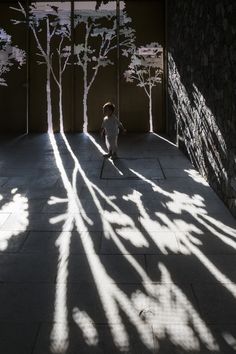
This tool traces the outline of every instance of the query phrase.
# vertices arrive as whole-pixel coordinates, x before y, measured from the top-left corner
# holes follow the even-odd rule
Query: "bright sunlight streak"
[[[3,205],[0,210],[0,223],[2,226],[0,233],[0,251],[3,251],[7,249],[9,244],[13,237],[19,236],[22,232],[26,231],[29,223],[29,210],[28,199],[24,196],[19,193],[17,193],[18,189],[14,188],[11,192],[12,197],[11,201],[8,202]]]

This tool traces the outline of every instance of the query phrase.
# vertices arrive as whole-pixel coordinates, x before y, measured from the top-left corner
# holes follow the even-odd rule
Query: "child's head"
[[[113,104],[114,103],[108,102],[104,104],[103,109],[103,113],[107,116],[111,116],[113,113],[115,109],[115,105]]]

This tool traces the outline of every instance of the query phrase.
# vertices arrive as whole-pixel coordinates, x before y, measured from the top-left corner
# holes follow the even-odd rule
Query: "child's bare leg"
[[[118,138],[117,135],[114,139],[114,144],[113,153],[116,154],[117,154],[118,147],[117,142]]]
[[[106,146],[108,150],[108,154],[107,152],[106,156],[109,157],[112,155],[112,148],[110,138],[106,136],[106,140],[105,138],[106,142]]]
[[[111,145],[112,155],[113,157],[117,157],[117,152],[118,148],[117,143],[117,136],[113,136],[112,138]]]

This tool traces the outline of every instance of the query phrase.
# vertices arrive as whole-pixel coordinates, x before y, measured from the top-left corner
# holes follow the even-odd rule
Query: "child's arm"
[[[100,132],[102,139],[105,133],[105,130],[102,126],[101,131],[102,132]]]
[[[127,131],[124,127],[122,123],[119,121],[119,128],[121,128],[123,132],[124,133],[128,132]]]
[[[102,139],[105,133],[104,120],[104,118],[101,126],[101,132],[100,133]]]

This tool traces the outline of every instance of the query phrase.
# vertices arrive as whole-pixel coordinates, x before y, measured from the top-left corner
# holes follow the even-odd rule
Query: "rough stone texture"
[[[168,105],[169,133],[173,138],[177,134],[179,146],[185,149],[192,161],[218,194],[228,206],[234,215],[236,215],[236,107],[235,103],[236,89],[235,71],[236,65],[236,24],[235,20],[236,4],[235,0],[216,1],[196,0],[168,0],[167,15],[168,20],[167,29],[168,69]]]

